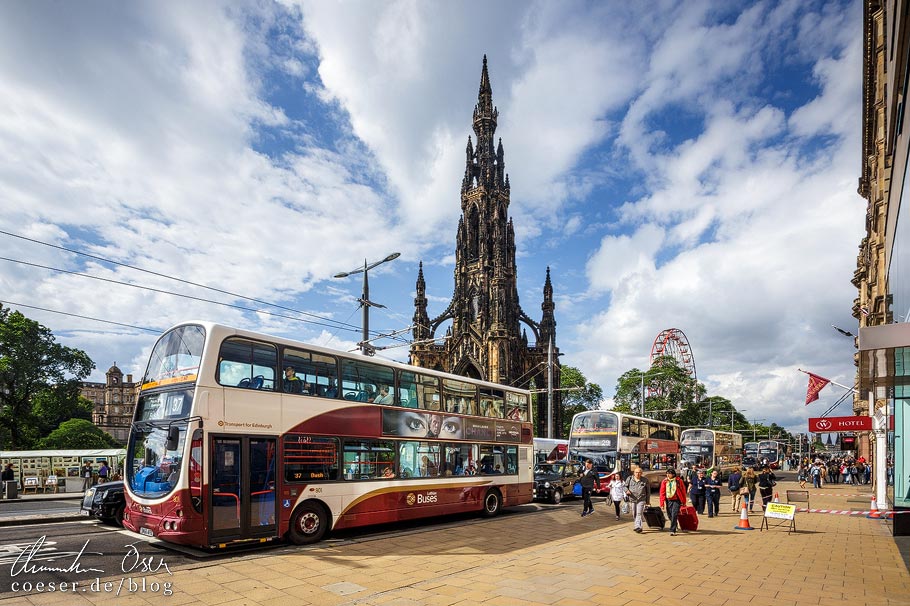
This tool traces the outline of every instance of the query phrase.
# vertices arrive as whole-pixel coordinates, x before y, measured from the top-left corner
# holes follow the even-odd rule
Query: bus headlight
[[[551,486],[552,485],[548,482],[545,482],[543,487],[549,489]]]

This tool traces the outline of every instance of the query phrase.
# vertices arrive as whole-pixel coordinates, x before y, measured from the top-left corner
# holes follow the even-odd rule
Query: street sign
[[[795,515],[796,509],[796,505],[777,503],[768,503],[765,512],[765,517],[789,520],[793,520]]]
[[[767,503],[760,528],[760,531],[766,530],[770,530],[771,526],[768,519],[777,519],[788,520],[790,524],[786,525],[789,534],[796,531],[795,520],[796,506],[791,504],[784,504],[775,502]],[[782,527],[784,525],[774,525]]]
[[[866,416],[849,416],[847,417],[837,417],[809,418],[809,431],[815,433],[831,433],[845,431],[859,431],[872,430],[872,417]]]

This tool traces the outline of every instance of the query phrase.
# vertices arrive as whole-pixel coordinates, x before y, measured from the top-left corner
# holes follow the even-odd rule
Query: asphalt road
[[[154,571],[163,572],[167,567],[192,561],[187,556],[158,547],[131,533],[93,521],[84,520],[73,522],[9,526],[0,528],[0,597],[34,588],[40,583],[54,583],[58,591],[88,591],[92,582],[112,577],[117,580]]]
[[[9,517],[48,514],[55,513],[78,512],[81,504],[81,499],[74,499],[69,499],[52,500],[44,499],[25,499],[0,501],[0,518]]]

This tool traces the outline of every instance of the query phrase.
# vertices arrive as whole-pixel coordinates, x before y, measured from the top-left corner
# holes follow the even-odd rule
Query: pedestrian
[[[705,481],[706,490],[705,494],[707,503],[708,515],[709,518],[719,516],[720,490],[722,485],[719,476],[718,470],[714,469]]]
[[[821,473],[819,464],[813,464],[810,470],[810,474],[812,479],[813,485],[814,488],[819,489],[821,488]]]
[[[85,462],[82,467],[80,474],[83,479],[82,491],[88,490],[92,486],[93,474],[93,468],[91,462]]]
[[[650,482],[642,476],[642,469],[639,467],[635,467],[631,476],[626,479],[625,486],[626,496],[631,503],[634,520],[633,532],[641,533],[644,508],[650,505]]]
[[[748,492],[748,507],[750,512],[753,510],[757,485],[757,478],[752,467],[748,467],[745,471],[741,480],[740,481],[740,488],[746,488]]]
[[[807,474],[806,469],[804,465],[800,464],[797,471],[797,480],[798,478],[800,488],[805,488],[807,479]]]
[[[98,483],[101,484],[107,482],[109,474],[109,468],[106,461],[102,461],[100,467],[98,471]]]
[[[771,502],[774,486],[776,486],[776,478],[775,476],[768,466],[765,466],[759,475],[758,482],[759,491],[762,499],[762,510],[766,508],[767,504]]]
[[[695,479],[696,473],[694,466],[691,462],[686,462],[683,469],[681,474],[681,478],[687,485],[691,485],[692,481]]]
[[[704,515],[704,511],[706,502],[706,478],[704,469],[699,469],[691,482],[689,493],[689,497],[696,511],[700,515]]]
[[[666,508],[667,516],[670,520],[670,536],[675,536],[678,526],[678,518],[680,509],[686,502],[686,491],[684,481],[676,476],[675,469],[671,467],[666,470],[666,478],[661,482],[660,489],[660,506]]]
[[[626,489],[625,485],[621,479],[619,473],[615,473],[610,477],[610,481],[608,485],[611,501],[612,499],[615,510],[616,520],[621,520],[621,504],[626,496]]]
[[[738,512],[742,497],[739,484],[742,477],[742,473],[739,469],[735,469],[728,479],[728,488],[731,493],[731,498],[732,510],[734,513]]]
[[[583,517],[594,513],[593,504],[591,500],[591,494],[594,489],[599,487],[599,478],[597,473],[593,468],[593,462],[590,458],[585,461],[585,469],[579,481],[582,488],[583,508],[581,515]]]

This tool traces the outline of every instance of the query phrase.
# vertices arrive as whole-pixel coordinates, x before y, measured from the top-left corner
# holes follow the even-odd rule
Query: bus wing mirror
[[[180,432],[179,427],[175,426],[169,426],[168,429],[167,438],[165,448],[168,451],[176,450],[178,446]]]

